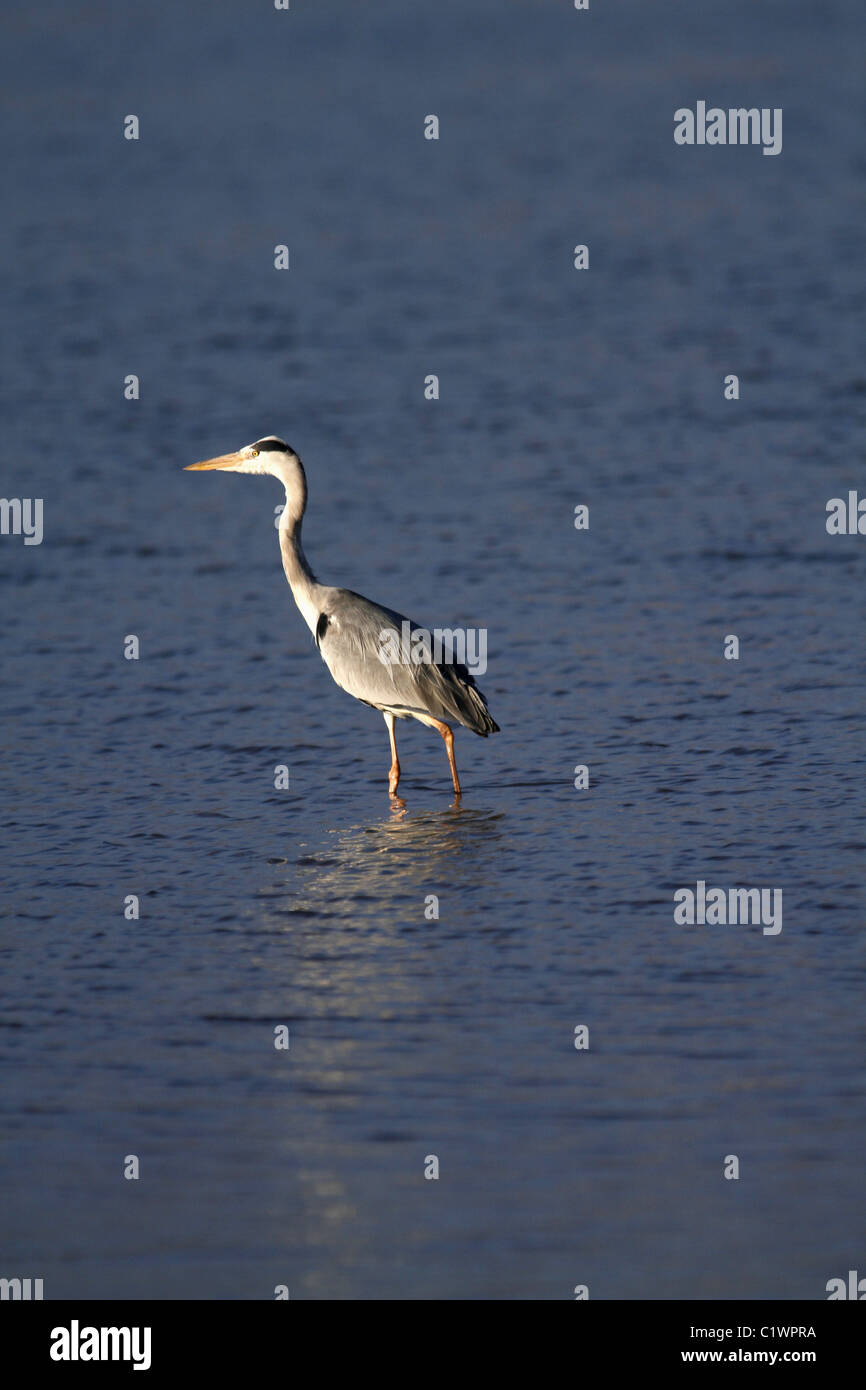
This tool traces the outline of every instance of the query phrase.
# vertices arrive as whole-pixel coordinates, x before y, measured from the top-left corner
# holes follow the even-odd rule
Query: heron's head
[[[302,464],[296,452],[282,440],[275,436],[267,436],[235,452],[186,466],[188,470],[216,470],[274,476],[283,483],[286,493],[286,506],[283,514],[286,523],[297,521],[302,517],[306,507],[307,493],[306,480]]]
[[[231,471],[250,474],[269,474],[279,478],[286,483],[301,470],[299,457],[291,447],[278,437],[267,436],[237,451],[186,466],[188,471],[207,470]]]

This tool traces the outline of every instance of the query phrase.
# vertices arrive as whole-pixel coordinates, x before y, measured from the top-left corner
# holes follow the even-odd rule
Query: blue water
[[[827,535],[825,502],[865,483],[863,471],[863,13],[856,0],[601,5],[465,0],[295,3],[288,13],[227,0],[73,7],[54,1],[2,19],[5,188],[2,234],[4,496],[44,498],[44,543],[1,537],[4,908],[0,953],[0,1275],[44,1277],[46,1297],[270,1299],[280,1283],[297,1299],[568,1299],[584,1283],[594,1299],[824,1298],[827,1280],[863,1266],[863,538]],[[316,573],[432,625],[485,627],[490,663],[481,683],[502,733],[455,740],[465,796],[455,805],[441,740],[420,725],[398,726],[405,807],[388,803],[388,737],[381,717],[335,688],[287,591],[274,526],[276,482],[181,469],[275,431],[304,458],[311,493],[304,543]],[[674,145],[673,110],[697,102],[784,108],[784,152]],[[673,892],[697,882],[782,888],[784,930],[675,924]],[[440,115],[440,141],[422,139],[426,114]],[[575,244],[590,246],[590,270],[572,268]],[[140,116],[140,141],[122,139],[128,113]],[[722,398],[729,372],[740,375],[740,401]],[[723,659],[725,635],[740,636],[740,660]],[[140,401],[123,399],[127,374],[140,376]],[[273,269],[278,243],[290,246],[290,271]],[[590,506],[590,530],[574,530],[576,504]],[[423,399],[427,374],[440,376],[440,400]]]

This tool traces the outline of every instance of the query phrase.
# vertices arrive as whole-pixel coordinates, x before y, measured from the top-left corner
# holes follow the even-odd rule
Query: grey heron
[[[460,724],[483,737],[500,730],[487,709],[487,702],[466,666],[449,660],[393,661],[383,657],[383,634],[421,629],[400,614],[377,604],[352,591],[320,584],[308,564],[301,543],[301,529],[307,502],[306,476],[298,453],[278,437],[267,436],[234,452],[186,466],[188,470],[217,470],[274,476],[284,485],[286,500],[278,529],[284,571],[296,603],[335,682],[355,698],[381,711],[388,729],[392,761],[389,774],[389,793],[395,796],[400,776],[395,734],[395,720],[413,718],[437,730],[445,742],[454,790],[459,797],[461,790],[454,756],[452,723]]]

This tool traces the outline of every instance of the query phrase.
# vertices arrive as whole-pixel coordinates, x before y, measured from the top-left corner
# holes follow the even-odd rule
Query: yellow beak
[[[185,466],[185,471],[229,469],[236,468],[245,461],[243,456],[239,451]]]

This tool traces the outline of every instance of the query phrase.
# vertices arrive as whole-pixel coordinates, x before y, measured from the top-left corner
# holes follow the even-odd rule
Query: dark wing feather
[[[393,631],[400,635],[404,621],[415,632],[419,626],[393,610],[386,609],[347,589],[330,589],[316,628],[317,645],[336,683],[360,700],[403,717],[424,714],[444,722],[457,722],[483,737],[500,730],[488,712],[486,700],[465,665],[454,663],[391,663],[381,660],[383,633]]]

